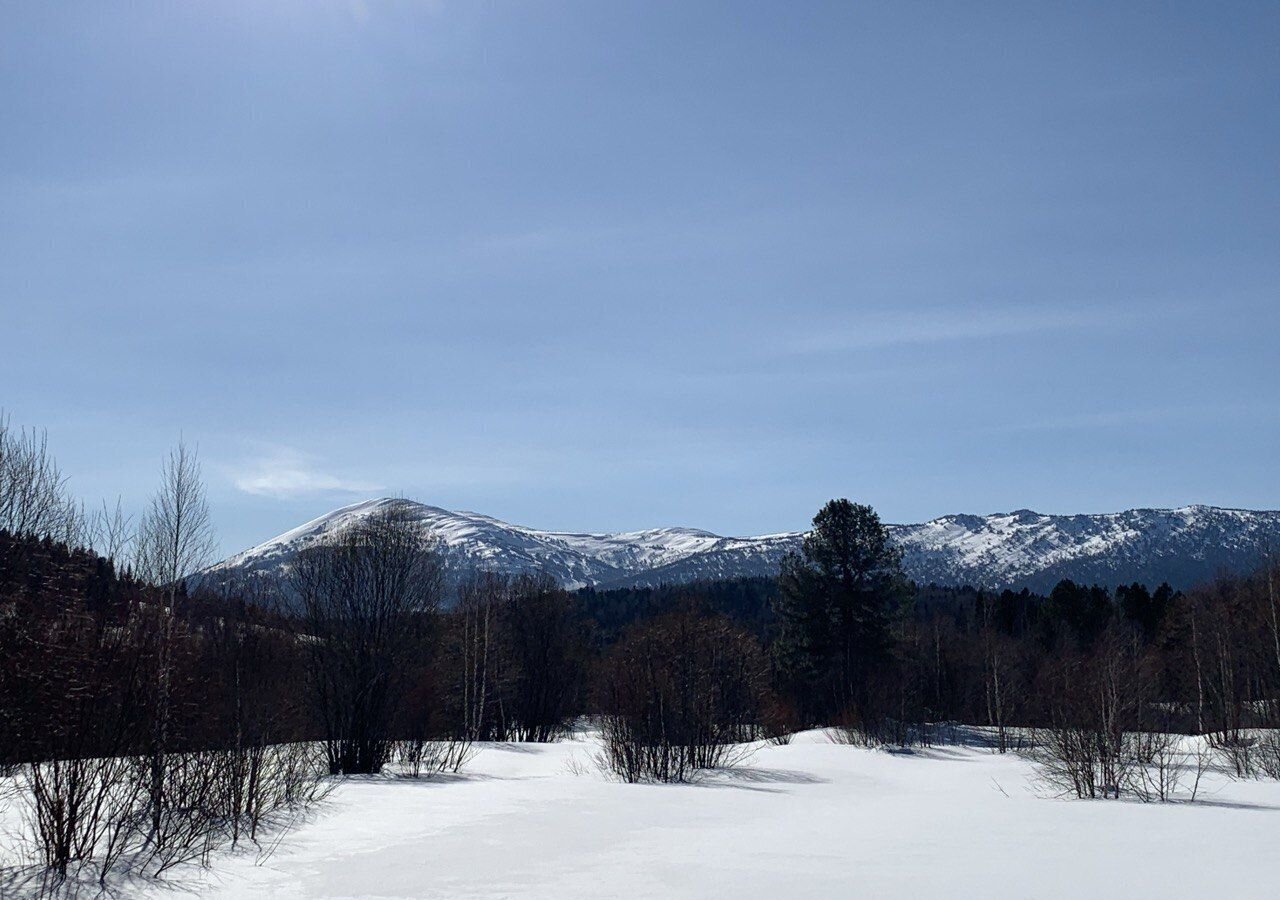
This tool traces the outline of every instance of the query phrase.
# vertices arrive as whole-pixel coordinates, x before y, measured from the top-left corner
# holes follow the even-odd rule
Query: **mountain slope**
[[[1025,510],[985,516],[947,516],[922,524],[895,527],[895,538],[904,549],[904,567],[917,581],[1048,591],[1062,578],[1111,586],[1134,581],[1153,583],[1168,581],[1176,587],[1185,587],[1210,578],[1222,570],[1242,572],[1259,566],[1269,546],[1280,547],[1280,511],[1259,512],[1190,505],[1174,510],[1139,509],[1110,514],[1051,516]]]
[[[1225,570],[1242,571],[1258,566],[1268,546],[1280,547],[1280,513],[1190,506],[1172,510],[1137,509],[1113,514],[1054,516],[1023,510],[984,516],[952,515],[919,524],[890,526],[894,540],[903,548],[906,573],[917,581],[1046,591],[1062,578],[1113,585],[1136,580],[1185,587]],[[214,566],[205,574],[216,579],[231,574],[281,574],[299,550],[325,541],[345,526],[389,504],[404,504],[443,543],[453,579],[481,569],[510,573],[543,570],[567,586],[622,587],[775,573],[782,556],[799,547],[803,533],[784,533],[754,537],[725,537],[692,528],[666,528],[611,534],[548,532],[511,524],[473,512],[455,512],[410,501],[383,498],[340,508]]]

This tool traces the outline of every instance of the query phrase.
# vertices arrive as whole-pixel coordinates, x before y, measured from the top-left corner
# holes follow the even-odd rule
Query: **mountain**
[[[1172,510],[1142,509],[1096,515],[1047,515],[1026,510],[988,515],[949,515],[920,524],[889,525],[894,540],[903,550],[906,573],[918,582],[1046,591],[1063,578],[1109,585],[1138,581],[1186,587],[1223,571],[1246,571],[1259,565],[1268,547],[1280,547],[1280,511],[1247,511],[1195,505]],[[277,574],[285,571],[297,551],[326,541],[344,527],[389,504],[404,504],[446,547],[448,571],[455,580],[480,569],[511,573],[542,570],[567,586],[626,587],[775,573],[783,555],[798,548],[804,533],[794,532],[752,537],[725,537],[697,529],[676,527],[608,534],[539,531],[472,512],[455,512],[410,501],[384,498],[340,508],[211,567],[202,576],[219,580],[230,574]]]
[[[1280,548],[1280,511],[1250,511],[1194,505],[1175,509],[1137,509],[1107,514],[1047,515],[1026,510],[984,516],[952,515],[916,525],[893,526],[895,539],[904,550],[904,568],[916,581],[1047,591],[1065,577],[1083,583],[1110,586],[1137,581],[1153,585],[1165,581],[1181,589],[1209,579],[1223,571],[1246,572],[1259,567],[1270,547]]]

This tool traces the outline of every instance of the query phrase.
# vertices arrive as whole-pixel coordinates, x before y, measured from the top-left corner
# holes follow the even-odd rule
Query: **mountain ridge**
[[[892,538],[903,550],[905,572],[917,582],[1046,591],[1061,578],[1112,586],[1136,580],[1185,587],[1224,571],[1243,571],[1259,565],[1268,547],[1280,547],[1280,511],[1246,510],[1195,504],[1174,509],[1140,508],[1113,513],[1054,515],[1024,509],[986,515],[951,514],[921,523],[888,525]],[[219,579],[235,574],[281,574],[299,550],[325,541],[346,526],[389,504],[403,504],[444,545],[447,571],[454,581],[480,569],[510,573],[545,571],[567,587],[633,587],[775,573],[783,555],[799,548],[805,532],[784,532],[755,536],[725,536],[691,527],[670,527],[611,533],[546,531],[506,522],[477,512],[450,510],[398,498],[377,498],[338,508],[208,568],[198,577]]]

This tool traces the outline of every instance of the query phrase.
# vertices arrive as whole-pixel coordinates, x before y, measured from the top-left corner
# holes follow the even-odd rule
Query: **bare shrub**
[[[1257,773],[1261,776],[1274,780],[1280,780],[1280,733],[1275,730],[1268,730],[1260,736],[1254,749],[1254,759]]]
[[[148,865],[152,874],[160,875],[177,865],[187,863],[206,863],[210,853],[219,842],[223,819],[218,814],[218,795],[223,773],[218,754],[211,752],[196,753],[169,753],[164,756],[161,773],[163,801],[157,812],[153,810],[153,829],[147,836]],[[154,758],[146,761],[149,778],[154,770]]]
[[[1124,733],[1114,749],[1087,728],[1057,728],[1036,730],[1037,746],[1027,754],[1036,762],[1043,783],[1062,792],[1081,798],[1118,798],[1124,795],[1146,802],[1196,801],[1203,775],[1211,768],[1218,753],[1205,741],[1197,738],[1189,749],[1183,736],[1164,732]],[[1114,786],[1104,779],[1117,778]]]
[[[1258,743],[1258,737],[1241,729],[1235,728],[1207,734],[1206,740],[1226,769],[1238,779],[1251,778],[1256,775],[1255,753]]]
[[[1091,733],[1081,728],[1061,726],[1039,729],[1034,732],[1035,747],[1026,755],[1037,764],[1041,781],[1061,793],[1073,792],[1077,798],[1092,798],[1098,795],[1098,767],[1096,763],[1096,742]]]
[[[567,758],[564,763],[564,768],[567,773],[577,777],[585,776],[591,772],[591,766],[579,758],[576,753]]]
[[[137,806],[143,794],[128,758],[143,720],[142,707],[146,698],[147,653],[137,643],[138,630],[133,622],[110,626],[80,611],[66,610],[43,622],[27,618],[20,653],[9,660],[14,670],[4,679],[11,724],[28,737],[19,749],[26,764],[19,767],[18,791],[28,827],[26,837],[52,875],[60,879],[98,853],[118,859],[135,825]]]
[[[1130,748],[1136,761],[1127,771],[1126,786],[1132,794],[1145,802],[1157,801],[1166,802],[1173,800],[1181,785],[1183,775],[1187,768],[1187,753],[1181,749],[1179,736],[1160,732],[1146,732],[1129,736]]]
[[[828,739],[833,743],[870,749],[881,747],[883,743],[875,729],[866,726],[858,714],[853,711],[847,711],[839,715],[831,728],[827,732]]]
[[[793,703],[771,691],[767,695],[763,705],[761,728],[761,736],[771,744],[777,746],[789,745],[792,741],[794,734],[803,727],[799,712]]]
[[[396,741],[393,755],[403,775],[413,778],[448,772],[457,774],[475,754],[475,747],[470,741],[463,739],[456,740],[448,739],[437,740],[410,739]]]
[[[1045,690],[1053,699],[1050,724],[1034,731],[1036,746],[1029,755],[1039,764],[1043,780],[1065,792],[1074,792],[1078,798],[1118,798],[1130,780],[1132,767],[1137,763],[1137,749],[1130,736],[1136,725],[1144,683],[1132,647],[1115,635],[1107,634],[1089,652],[1063,658],[1049,671]]]
[[[234,845],[243,837],[255,842],[262,827],[276,824],[281,814],[314,804],[325,798],[335,783],[327,778],[327,760],[319,744],[303,742],[271,745],[252,745],[240,750],[217,751],[213,753],[216,779],[211,816],[222,832],[222,837]]]
[[[206,861],[212,849],[246,834],[254,840],[261,825],[283,809],[313,803],[323,795],[326,767],[316,744],[268,745],[259,731],[246,736],[238,718],[231,735],[219,734],[217,740],[235,739],[230,747],[165,752],[157,776],[155,755],[150,753],[147,715],[153,713],[155,617],[141,613],[122,624],[110,625],[79,614],[43,625],[41,644],[51,659],[32,654],[24,661],[44,676],[20,686],[29,699],[22,720],[38,738],[27,743],[28,763],[20,767],[19,794],[25,813],[26,841],[55,880],[89,867],[104,881],[113,870],[159,875],[182,863]],[[195,657],[186,652],[171,657],[178,666],[188,666]],[[192,727],[192,716],[184,715],[182,732]],[[209,725],[230,724],[214,715]]]
[[[729,766],[750,752],[742,743],[760,738],[766,667],[762,652],[753,639],[726,619],[681,612],[664,615],[632,628],[605,660],[601,687],[603,756],[606,768],[625,781],[688,781],[700,770]]]
[[[1213,755],[1211,748],[1202,740],[1198,740],[1190,756],[1194,772],[1194,776],[1190,791],[1189,800],[1195,801],[1199,791],[1199,787],[1204,774],[1212,767]]]
[[[835,743],[872,749],[890,747],[905,749],[916,747],[931,747],[935,742],[935,730],[932,723],[907,721],[896,717],[881,717],[866,721],[853,714],[847,714],[841,718],[829,732],[830,739]]]
[[[22,783],[30,838],[44,866],[57,877],[66,877],[73,863],[83,863],[97,855],[105,873],[132,844],[145,811],[143,782],[132,776],[130,760],[118,757],[62,759],[34,762],[22,768]]]

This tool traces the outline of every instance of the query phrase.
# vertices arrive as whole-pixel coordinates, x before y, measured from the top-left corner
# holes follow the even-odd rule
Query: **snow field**
[[[806,732],[787,746],[763,746],[746,764],[693,785],[630,785],[609,780],[593,765],[594,737],[548,745],[483,745],[463,775],[416,781],[391,777],[348,780],[315,813],[269,848],[219,855],[210,870],[183,873],[178,888],[150,887],[152,897],[292,898],[735,898],[1015,898],[1271,897],[1280,882],[1280,783],[1233,782],[1214,772],[1204,777],[1198,802],[1169,804],[1054,799],[1037,782],[1033,766],[1013,754],[997,755],[979,748],[951,747],[901,754],[835,745],[819,732]]]

